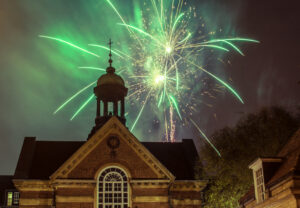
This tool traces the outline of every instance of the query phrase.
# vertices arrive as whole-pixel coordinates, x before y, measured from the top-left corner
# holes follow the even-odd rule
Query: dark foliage
[[[259,112],[252,114],[248,114],[237,122],[236,126],[231,128],[227,127],[215,132],[211,138],[213,142],[222,155],[220,158],[208,144],[202,146],[200,153],[201,163],[204,172],[198,172],[199,177],[210,178],[210,183],[205,193],[205,208],[223,208],[238,207],[238,201],[249,189],[253,182],[252,173],[248,168],[249,164],[258,157],[266,157],[275,156],[280,149],[289,139],[299,126],[299,120],[284,109],[280,107],[262,108]]]

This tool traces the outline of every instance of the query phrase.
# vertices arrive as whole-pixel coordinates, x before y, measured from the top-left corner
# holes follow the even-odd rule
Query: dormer
[[[267,183],[274,174],[275,172],[278,168],[282,161],[282,158],[258,158],[248,166],[250,167],[248,168],[252,169],[254,182],[255,194],[255,198],[257,203],[263,202],[268,196],[268,194],[266,190],[266,185]]]

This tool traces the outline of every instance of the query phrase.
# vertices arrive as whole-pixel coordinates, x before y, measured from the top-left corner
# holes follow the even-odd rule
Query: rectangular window
[[[257,191],[258,202],[260,202],[264,201],[265,197],[264,185],[264,181],[262,168],[261,168],[257,170],[255,174],[256,175],[256,179]]]
[[[14,192],[13,197],[13,203],[14,205],[18,205],[19,203],[19,192]]]
[[[7,206],[12,206],[12,202],[14,201],[12,201],[13,197],[13,192],[7,192]]]

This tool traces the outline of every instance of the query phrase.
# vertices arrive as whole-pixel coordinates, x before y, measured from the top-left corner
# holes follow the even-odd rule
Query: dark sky
[[[92,15],[85,13],[86,9],[79,0],[66,1],[61,9],[62,3],[57,1],[28,1],[0,0],[0,93],[1,97],[0,108],[0,174],[13,174],[24,137],[29,136],[36,136],[40,139],[47,140],[82,140],[86,138],[93,124],[94,114],[94,109],[86,111],[82,117],[72,122],[65,118],[65,113],[53,117],[52,112],[66,97],[66,93],[58,89],[63,88],[72,93],[88,83],[82,79],[77,82],[72,81],[79,75],[74,75],[73,80],[68,78],[68,74],[59,71],[61,67],[60,63],[67,65],[72,58],[69,53],[66,57],[55,55],[47,56],[46,50],[57,51],[53,44],[50,48],[45,48],[44,44],[31,44],[38,41],[37,36],[42,32],[52,32],[50,26],[46,28],[50,17],[57,21],[58,31],[63,31],[64,25],[60,26],[60,18],[67,18],[71,14],[78,23],[74,30],[88,31],[86,37],[91,39],[88,34],[100,31],[90,28],[88,22],[84,25],[81,21],[83,14],[86,20],[92,19]],[[211,8],[215,7],[217,12],[222,11],[222,15],[215,14],[218,19],[232,17],[231,24],[237,34],[253,38],[260,41],[260,44],[247,44],[243,49],[245,56],[238,56],[234,54],[228,54],[226,58],[230,60],[230,64],[224,65],[224,70],[231,83],[243,97],[245,101],[244,105],[239,103],[227,92],[214,101],[212,108],[201,108],[198,113],[199,117],[198,124],[209,135],[214,131],[228,125],[232,125],[244,114],[255,111],[263,106],[280,105],[294,112],[300,101],[300,40],[300,26],[299,1],[295,0],[284,1],[278,0],[243,0],[237,1],[221,0],[210,1]],[[180,133],[180,137],[192,137],[193,133],[184,131]],[[103,5],[101,1],[94,8],[93,12]],[[89,58],[83,56],[81,61],[90,62]],[[107,23],[99,21],[96,25],[101,25]],[[58,84],[62,78],[66,81],[62,84]],[[205,1],[194,1],[200,5]],[[148,140],[149,135],[142,138]],[[49,69],[53,70],[52,74],[48,72]],[[70,114],[72,110],[65,109]],[[107,34],[115,31],[106,31]],[[67,23],[66,27],[70,27]]]

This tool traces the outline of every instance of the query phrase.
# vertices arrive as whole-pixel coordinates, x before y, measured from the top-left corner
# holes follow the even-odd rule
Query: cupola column
[[[97,98],[97,108],[96,117],[100,117],[101,107],[101,102],[100,98]]]
[[[108,116],[108,102],[106,101],[104,101],[104,116]]]
[[[115,100],[113,103],[113,115],[118,116],[118,101]]]
[[[121,117],[124,118],[125,110],[124,96],[121,100]]]

